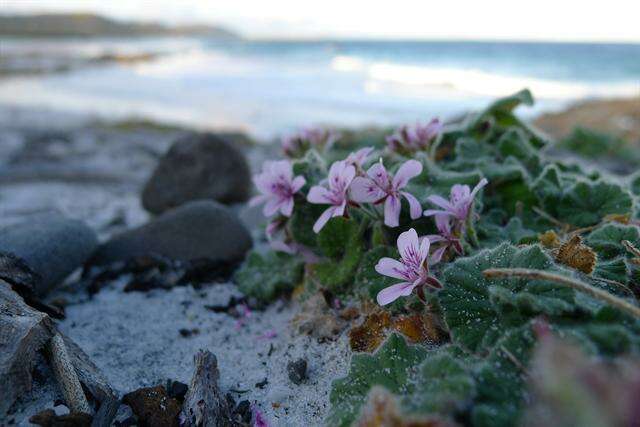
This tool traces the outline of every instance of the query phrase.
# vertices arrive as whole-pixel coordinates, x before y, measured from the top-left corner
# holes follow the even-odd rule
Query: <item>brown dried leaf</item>
[[[448,421],[431,417],[413,417],[400,413],[394,396],[385,389],[381,387],[373,387],[369,393],[367,405],[363,409],[360,419],[355,423],[359,427],[452,427],[454,424]]]
[[[591,274],[595,268],[597,257],[595,252],[588,246],[582,243],[582,239],[579,235],[575,235],[561,245],[556,254],[556,260],[561,263],[587,274]]]
[[[603,222],[615,222],[627,225],[628,224],[630,223],[631,219],[631,215],[629,214],[608,214],[603,218]]]
[[[550,249],[559,247],[562,244],[557,234],[553,230],[549,230],[544,233],[538,235],[539,240],[544,247]]]
[[[350,346],[353,351],[362,352],[373,352],[384,340],[387,334],[387,330],[392,326],[391,318],[388,312],[384,311],[377,311],[368,315],[362,324],[353,328],[349,332]]]
[[[301,307],[300,312],[292,319],[292,323],[299,333],[310,335],[315,338],[324,340],[333,339],[346,328],[347,322],[338,317],[334,310],[327,306],[326,302],[322,294],[317,293],[304,302]]]
[[[411,342],[416,343],[428,342],[433,343],[441,343],[446,339],[446,335],[437,318],[431,313],[425,314],[416,314],[409,316],[402,316],[394,320],[394,328],[399,332],[408,338]]]

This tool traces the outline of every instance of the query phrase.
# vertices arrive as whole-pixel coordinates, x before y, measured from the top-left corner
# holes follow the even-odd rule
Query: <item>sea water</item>
[[[611,44],[445,41],[373,41],[323,40],[315,41],[219,40],[203,38],[146,38],[142,39],[118,39],[0,40],[0,57],[50,55],[59,58],[105,54],[158,53],[158,59],[128,65],[116,64],[77,68],[67,72],[0,78],[0,104],[83,112],[108,118],[138,117],[204,128],[238,128],[261,138],[270,138],[300,127],[313,125],[342,126],[384,126],[429,119],[433,116],[451,117],[482,106],[494,98],[528,87],[537,99],[536,108],[522,111],[525,115],[560,108],[577,100],[599,97],[624,97],[640,95],[640,44]]]

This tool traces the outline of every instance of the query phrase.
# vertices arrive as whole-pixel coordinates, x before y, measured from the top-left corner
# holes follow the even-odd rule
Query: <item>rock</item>
[[[188,386],[185,384],[178,381],[174,381],[168,380],[167,383],[167,391],[169,396],[176,399],[181,402],[184,401],[185,396],[188,390]]]
[[[0,420],[18,397],[32,388],[32,373],[38,351],[42,349],[54,334],[54,325],[50,318],[45,314],[33,309],[24,303],[23,299],[11,289],[10,285],[0,279]]]
[[[153,255],[184,262],[206,259],[211,262],[233,263],[241,260],[252,245],[250,234],[235,216],[224,206],[212,201],[195,201],[165,213],[142,226],[125,232],[116,236],[98,248],[93,258],[89,261],[88,266],[105,265],[149,255]]]
[[[181,419],[184,426],[212,427],[233,425],[232,407],[229,401],[222,393],[218,386],[219,372],[215,355],[208,351],[199,350],[194,357],[195,369],[184,402]]]
[[[168,396],[164,386],[159,385],[154,387],[142,388],[127,394],[123,397],[122,402],[130,406],[135,415],[137,416],[141,426],[160,427],[177,427],[179,424],[178,417],[181,407],[180,403],[175,399]]]
[[[82,222],[56,215],[36,216],[30,220],[17,225],[6,227],[0,230],[0,258],[7,262],[20,263],[22,267],[27,269],[36,278],[31,283],[25,284],[36,296],[42,296],[62,281],[89,258],[97,246],[98,242],[96,234]],[[0,273],[1,277],[15,285],[14,280],[3,273],[4,269]]]
[[[29,422],[44,427],[90,427],[92,422],[92,416],[84,413],[73,413],[62,415],[57,415],[53,409],[47,409],[29,418]]]
[[[154,214],[159,214],[193,200],[211,199],[225,204],[243,202],[249,198],[251,190],[250,168],[243,154],[237,146],[225,139],[213,134],[191,134],[175,142],[159,163],[145,187],[142,194],[142,203],[145,209]]]
[[[307,378],[307,361],[301,358],[293,362],[289,362],[287,365],[287,369],[289,378],[294,384],[299,385]]]

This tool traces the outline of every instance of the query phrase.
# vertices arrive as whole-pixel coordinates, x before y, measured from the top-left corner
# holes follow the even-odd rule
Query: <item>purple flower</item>
[[[251,410],[252,408],[253,416],[253,426],[256,427],[269,427],[269,425],[264,416],[257,406],[253,405],[252,404]]]
[[[413,127],[405,126],[401,127],[393,134],[386,138],[388,146],[392,151],[401,152],[413,152],[429,148],[430,144],[438,135],[442,130],[443,126],[439,119],[435,118],[425,125],[418,123]]]
[[[400,234],[397,240],[398,250],[401,256],[400,261],[387,257],[380,259],[374,269],[380,274],[401,280],[403,281],[388,287],[380,291],[377,296],[377,301],[379,305],[385,305],[390,303],[402,296],[409,296],[415,287],[427,285],[438,289],[442,287],[439,281],[434,277],[429,275],[429,256],[430,242],[428,238],[424,237],[420,240],[415,229],[412,228],[407,231]]]
[[[251,199],[250,205],[254,205],[265,203],[263,210],[264,215],[268,217],[273,215],[279,211],[283,215],[288,217],[292,214],[294,203],[294,194],[298,192],[304,185],[306,181],[303,176],[299,176],[293,177],[292,164],[286,160],[281,161],[268,161],[264,163],[262,173],[254,176],[253,181],[257,188],[262,194]]]
[[[327,204],[331,205],[328,209],[323,212],[316,222],[313,227],[314,232],[317,234],[332,217],[344,216],[347,202],[347,191],[355,176],[355,166],[349,165],[344,160],[335,162],[332,165],[329,172],[328,183],[329,188],[322,186],[313,186],[310,190],[307,197],[308,202],[316,204]]]
[[[353,165],[357,170],[361,170],[363,166],[366,162],[370,154],[373,152],[374,148],[372,147],[366,147],[354,152],[349,154],[349,155],[345,160],[348,164]]]
[[[437,214],[435,217],[435,221],[439,234],[431,235],[426,236],[432,244],[442,242],[442,244],[432,253],[431,257],[434,263],[439,262],[448,248],[452,248],[457,254],[462,255],[463,253],[463,249],[459,239],[456,235],[452,225],[452,217],[448,215]]]
[[[410,215],[412,219],[420,218],[422,209],[417,199],[407,191],[399,191],[408,184],[409,180],[418,175],[422,172],[422,164],[415,160],[409,160],[400,166],[394,177],[388,174],[382,162],[377,163],[370,168],[367,172],[368,177],[356,177],[353,182],[351,188],[351,192],[352,200],[358,203],[380,203],[384,200],[384,224],[390,227],[395,227],[399,225],[399,219],[401,207],[401,201],[400,196],[404,197],[408,202],[410,207]]]
[[[328,148],[340,137],[336,132],[318,128],[308,128],[282,138],[282,148],[285,155],[292,158],[301,157],[305,152],[311,148],[321,149],[324,148]]]
[[[315,263],[319,261],[318,256],[313,253],[309,248],[302,244],[295,242],[287,233],[285,227],[286,223],[280,218],[267,224],[266,231],[266,237],[272,249],[277,252],[283,252],[291,255],[300,254],[307,263]]]
[[[488,181],[483,178],[471,191],[469,186],[457,184],[451,188],[450,200],[447,200],[440,196],[436,195],[430,196],[426,199],[444,210],[436,210],[430,209],[424,211],[424,216],[441,215],[451,216],[457,220],[464,223],[469,217],[474,199],[480,189],[487,185]]]

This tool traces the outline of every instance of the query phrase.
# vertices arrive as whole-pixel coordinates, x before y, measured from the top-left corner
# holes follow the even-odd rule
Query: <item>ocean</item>
[[[314,125],[341,126],[384,126],[429,119],[434,116],[448,118],[481,107],[494,98],[512,93],[525,87],[531,89],[537,100],[536,106],[521,113],[532,115],[542,111],[559,109],[576,100],[599,97],[623,97],[640,95],[640,44],[599,44],[439,41],[359,41],[337,40],[309,41],[223,41],[204,38],[148,38],[131,40],[121,39],[0,40],[0,58],[38,59],[44,64],[53,56],[57,61],[106,54],[161,53],[154,61],[72,68],[69,72],[0,77],[0,104],[72,111],[110,118],[138,117],[208,129],[219,128],[240,129],[260,138],[271,138],[301,127]]]

